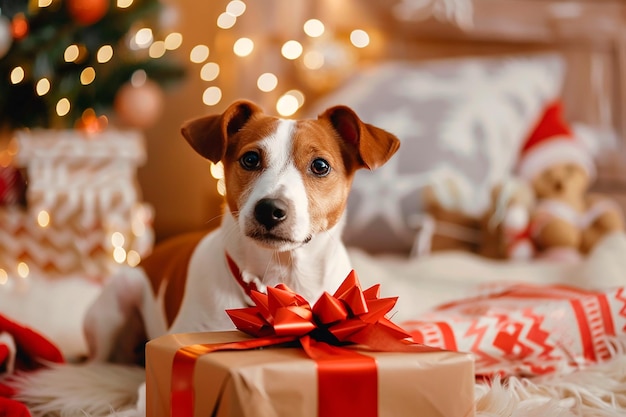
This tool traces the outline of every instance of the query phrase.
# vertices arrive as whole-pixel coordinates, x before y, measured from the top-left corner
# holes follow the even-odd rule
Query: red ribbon
[[[412,342],[409,334],[386,318],[386,314],[394,307],[398,297],[380,298],[379,284],[362,291],[356,273],[352,270],[333,296],[325,292],[312,308],[305,299],[282,284],[269,288],[267,294],[251,291],[250,296],[256,306],[226,311],[238,329],[257,338],[239,342],[190,345],[177,350],[174,358],[171,387],[171,416],[193,417],[193,371],[197,357],[219,350],[245,350],[299,341],[306,354],[316,362],[318,373],[318,416],[330,417],[357,415],[364,417],[376,417],[378,413],[377,370],[374,358],[340,346],[348,344],[362,345],[372,350],[394,352],[424,352],[441,350]]]

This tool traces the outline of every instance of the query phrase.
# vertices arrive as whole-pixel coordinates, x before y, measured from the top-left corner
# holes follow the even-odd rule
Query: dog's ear
[[[190,120],[184,123],[181,128],[181,133],[195,151],[204,157],[215,163],[219,162],[225,155],[228,138],[239,131],[256,112],[263,112],[261,108],[252,102],[244,100],[239,100],[230,105],[222,114],[204,116]]]
[[[339,105],[326,110],[317,118],[324,118],[328,119],[335,130],[345,142],[355,147],[358,153],[358,157],[362,165],[372,170],[382,165],[390,159],[400,146],[400,142],[396,136],[384,130],[363,122],[359,118],[353,110],[349,107]]]

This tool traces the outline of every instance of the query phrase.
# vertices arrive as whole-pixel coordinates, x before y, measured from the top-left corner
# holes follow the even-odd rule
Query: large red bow
[[[318,371],[318,415],[328,417],[355,415],[362,417],[377,417],[378,411],[376,362],[374,358],[340,346],[352,343],[365,346],[373,350],[391,352],[430,352],[441,350],[415,343],[405,331],[384,317],[395,305],[397,298],[380,298],[379,284],[363,291],[355,272],[351,271],[334,295],[324,293],[312,308],[305,299],[282,284],[268,290],[267,295],[253,290],[250,295],[256,306],[226,311],[238,329],[258,338],[237,342],[208,345],[191,345],[179,349],[175,355],[172,374],[171,415],[188,417],[193,415],[193,371],[196,359],[202,355],[221,350],[241,350],[272,346],[298,341],[308,356],[315,361]],[[349,389],[357,390],[350,395]],[[357,396],[363,400],[353,401]]]
[[[406,346],[412,346],[409,334],[386,318],[386,314],[395,306],[398,297],[380,298],[380,286],[376,284],[363,292],[355,271],[351,271],[333,296],[325,292],[312,308],[306,300],[283,284],[268,289],[267,295],[253,290],[250,296],[256,306],[246,308],[226,310],[237,329],[256,337],[266,337],[270,336],[299,338],[307,335],[315,340],[337,345],[349,342],[366,345],[373,349],[390,350],[390,346],[395,345],[399,351]]]

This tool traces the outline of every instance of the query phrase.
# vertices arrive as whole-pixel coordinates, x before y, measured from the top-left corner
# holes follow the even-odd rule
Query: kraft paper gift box
[[[193,361],[193,410],[188,413],[196,417],[318,417],[320,411],[316,361],[308,357],[302,348],[274,346],[262,349],[213,352],[199,355]],[[375,358],[377,377],[376,410],[371,410],[371,416],[388,417],[465,417],[474,415],[474,361],[470,354],[442,350],[416,353],[374,352],[359,349],[358,352]],[[255,339],[238,331],[165,335],[149,342],[146,349],[147,417],[181,416],[186,414],[177,410],[171,410],[172,377],[175,356],[180,349],[191,345],[228,343]],[[354,403],[373,400],[356,385],[337,390],[336,396],[351,396]]]

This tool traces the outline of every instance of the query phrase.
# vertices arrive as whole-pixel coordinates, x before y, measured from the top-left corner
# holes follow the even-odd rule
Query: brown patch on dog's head
[[[226,173],[226,184],[228,191],[226,196],[228,205],[236,218],[239,204],[236,198],[248,188],[256,173],[231,168],[238,159],[235,155],[240,152],[242,148],[251,146],[254,138],[258,138],[258,134],[263,134],[259,131],[258,122],[263,112],[259,106],[247,100],[238,100],[233,103],[221,114],[209,115],[193,119],[184,123],[181,129],[182,135],[197,153],[214,163],[222,162]]]
[[[210,115],[193,119],[184,123],[181,129],[181,133],[195,151],[204,157],[215,163],[219,162],[224,156],[228,144],[229,138],[241,130],[255,114],[262,113],[261,108],[249,101],[243,100],[239,100],[230,105],[222,114]]]
[[[345,209],[350,188],[355,171],[358,166],[357,158],[352,154],[349,146],[339,139],[335,132],[320,121],[306,120],[298,122],[293,141],[293,158],[297,168],[302,174],[303,181],[307,192],[309,203],[309,214],[312,232],[316,233],[328,229],[337,223]],[[327,165],[328,172],[323,171]]]
[[[396,136],[384,130],[369,124],[362,122],[353,110],[346,106],[336,106],[328,109],[321,114],[317,119],[328,121],[343,141],[351,147],[353,153],[357,158],[361,167],[365,167],[372,170],[377,168],[385,163],[393,156],[400,146],[400,142]]]
[[[385,163],[399,148],[400,142],[394,135],[374,126],[362,122],[351,108],[344,106],[335,106],[326,110],[315,120],[306,120],[298,122],[294,140],[294,157],[300,171],[304,173],[303,178],[309,194],[309,206],[312,228],[316,231],[326,230],[336,224],[344,212],[355,171],[360,168],[374,169]],[[330,165],[329,174],[321,176],[316,174],[314,164],[319,163],[319,158]]]
[[[356,170],[360,168],[374,169],[385,163],[399,148],[400,142],[394,135],[360,120],[353,110],[345,106],[335,106],[326,110],[315,119],[295,122],[290,133],[291,149],[286,150],[303,180],[309,202],[308,207],[312,234],[327,230],[337,224],[345,209],[351,184]],[[227,193],[226,197],[231,212],[237,217],[255,182],[264,172],[269,156],[263,153],[269,151],[260,146],[260,142],[276,133],[280,122],[278,118],[265,115],[259,107],[253,103],[244,100],[233,103],[220,115],[207,116],[192,120],[183,125],[182,134],[194,149],[201,155],[215,163],[220,161],[224,164]],[[242,165],[247,153],[254,153],[260,160],[258,169],[244,169]]]
[[[235,217],[237,217],[242,204],[246,199],[251,190],[253,184],[266,167],[265,165],[268,159],[265,154],[265,150],[259,147],[259,139],[264,138],[270,135],[275,131],[278,120],[278,118],[259,114],[247,122],[246,128],[239,131],[234,139],[229,141],[225,154],[222,160],[224,167],[226,186],[227,191],[226,198],[229,206]],[[260,160],[261,166],[256,170],[246,170],[241,167],[240,159],[248,152],[257,152],[260,156]]]

